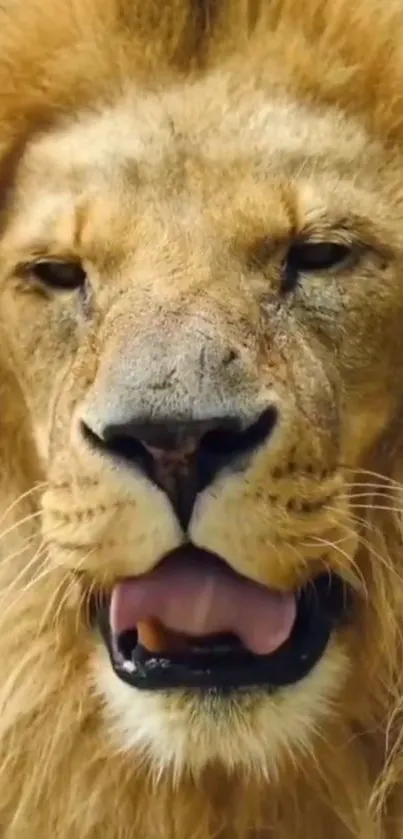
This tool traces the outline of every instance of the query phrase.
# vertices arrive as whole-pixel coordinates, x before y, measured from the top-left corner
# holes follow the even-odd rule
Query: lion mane
[[[403,839],[403,744],[402,740],[403,654],[403,559],[402,518],[403,441],[401,417],[397,408],[361,461],[361,516],[366,526],[353,564],[363,588],[359,633],[351,633],[349,655],[355,677],[310,733],[309,742],[295,750],[287,745],[272,776],[237,765],[231,769],[216,760],[199,772],[152,766],[145,751],[115,749],[105,730],[105,698],[95,689],[91,675],[92,630],[79,618],[80,581],[53,562],[46,531],[42,526],[44,493],[49,479],[30,415],[21,360],[14,347],[36,326],[32,323],[16,324],[11,342],[7,303],[0,298],[0,832],[3,839],[158,839],[265,839],[305,839],[309,836],[336,839]],[[380,145],[397,191],[403,200],[403,8],[392,0],[211,0],[109,0],[3,0],[0,11],[0,162],[2,234],[6,231],[13,212],[15,179],[22,157],[37,133],[46,136],[80,110],[111,106],[130,84],[149,89],[202,79],[211,72],[230,73],[238,67],[246,98],[253,95],[255,80],[268,73],[273,90],[284,89],[301,105],[334,109],[360,122],[372,142]],[[47,358],[41,358],[35,375],[47,379]],[[396,247],[403,247],[402,225],[394,232]],[[28,351],[35,354],[35,335]],[[396,378],[402,362],[396,359]]]

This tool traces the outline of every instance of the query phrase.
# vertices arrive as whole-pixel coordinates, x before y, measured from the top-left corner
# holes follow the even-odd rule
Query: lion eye
[[[331,242],[325,242],[311,243],[296,243],[289,249],[286,261],[284,283],[283,290],[291,290],[295,285],[300,274],[325,271],[341,267],[352,257],[352,248],[349,246]]]
[[[77,262],[67,262],[55,260],[39,260],[26,267],[27,273],[42,284],[55,289],[62,290],[73,290],[83,286],[86,279],[86,274],[81,265]]]
[[[347,246],[335,243],[328,242],[324,243],[310,243],[295,245],[291,248],[287,259],[292,262],[297,270],[303,272],[309,272],[330,269],[337,266],[346,260],[351,253],[351,249]]]

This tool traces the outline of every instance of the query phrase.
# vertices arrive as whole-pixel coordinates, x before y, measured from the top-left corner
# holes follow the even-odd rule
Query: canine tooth
[[[150,621],[139,622],[137,627],[138,639],[140,643],[148,652],[156,654],[161,653],[166,651],[168,645],[166,635],[162,627],[155,621],[148,620]]]

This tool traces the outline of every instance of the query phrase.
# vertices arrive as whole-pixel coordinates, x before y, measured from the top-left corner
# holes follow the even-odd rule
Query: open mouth
[[[285,593],[270,589],[236,573],[220,558],[192,546],[185,546],[173,552],[148,574],[118,582],[110,594],[92,601],[93,618],[107,647],[113,669],[118,677],[135,689],[164,690],[183,688],[234,690],[257,687],[272,691],[297,682],[307,676],[323,655],[334,629],[346,618],[350,603],[350,593],[345,583],[336,575],[326,573],[314,579],[298,591]]]

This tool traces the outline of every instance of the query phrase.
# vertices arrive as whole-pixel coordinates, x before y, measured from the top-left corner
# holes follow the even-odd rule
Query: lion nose
[[[144,328],[132,309],[130,323],[122,316],[118,332],[109,327],[113,349],[104,354],[80,415],[82,430],[88,441],[122,466],[140,471],[167,495],[184,529],[188,526],[197,497],[225,470],[243,470],[254,452],[273,431],[277,423],[274,391],[262,389],[257,345],[238,344],[228,337],[226,322],[219,320],[216,309],[203,315],[183,313],[171,327],[167,326],[168,317],[155,308],[155,301],[151,300]]]
[[[187,528],[197,496],[213,481],[218,472],[247,460],[258,446],[265,440],[275,427],[277,414],[275,407],[269,407],[248,424],[237,415],[217,416],[183,421],[170,417],[156,421],[150,416],[134,416],[122,423],[110,423],[93,428],[87,421],[82,421],[82,431],[88,440],[122,462],[140,469],[149,479],[167,494],[183,528]]]

